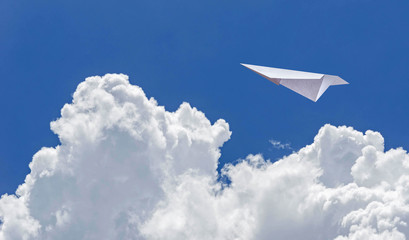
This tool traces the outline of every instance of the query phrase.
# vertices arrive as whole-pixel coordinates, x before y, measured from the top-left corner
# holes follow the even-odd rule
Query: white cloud
[[[291,150],[292,148],[290,144],[288,143],[283,143],[280,141],[272,139],[269,140],[269,141],[272,146],[277,149],[289,149]]]
[[[3,195],[0,201],[0,216],[2,221],[0,239],[272,239],[397,239],[405,239],[409,234],[409,155],[401,148],[384,151],[384,140],[378,132],[368,131],[364,134],[349,127],[322,126],[313,143],[274,163],[264,160],[261,155],[250,155],[236,165],[226,165],[222,173],[232,181],[228,187],[217,181],[216,169],[221,147],[230,137],[229,125],[222,119],[212,125],[204,114],[184,102],[176,112],[168,112],[153,99],[147,99],[141,88],[131,85],[125,75],[107,75],[103,77],[91,77],[79,85],[73,97],[73,103],[65,105],[61,111],[61,118],[51,124],[52,129],[59,137],[62,144],[54,148],[44,148],[35,154],[30,165],[31,172],[17,190],[15,195]]]

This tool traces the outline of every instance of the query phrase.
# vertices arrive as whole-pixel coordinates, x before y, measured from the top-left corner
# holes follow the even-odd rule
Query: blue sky
[[[386,147],[409,147],[409,73],[408,69],[409,57],[409,2],[404,0],[392,1],[335,1],[329,0],[297,1],[181,1],[0,1],[0,73],[2,80],[0,91],[0,106],[2,110],[0,121],[0,193],[13,193],[29,171],[28,165],[34,153],[44,146],[57,146],[59,141],[49,128],[49,122],[59,117],[61,107],[69,101],[78,83],[88,76],[110,73],[124,73],[130,76],[131,83],[141,86],[148,96],[156,98],[160,104],[173,111],[185,100],[203,112],[213,121],[223,117],[230,125],[233,135],[222,149],[221,164],[245,157],[249,153],[262,153],[268,158],[275,159],[290,152],[272,148],[268,140],[273,139],[289,143],[296,149],[310,143],[320,127],[327,123],[352,126],[361,131],[369,129],[380,131],[386,140]],[[331,87],[316,104],[284,88],[277,86],[239,65],[240,62],[276,67],[339,75],[351,84],[347,86]]]

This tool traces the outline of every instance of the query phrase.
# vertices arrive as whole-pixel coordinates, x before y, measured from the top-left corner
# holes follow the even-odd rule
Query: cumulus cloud
[[[384,151],[384,140],[380,133],[369,131],[362,133],[350,127],[325,125],[321,128],[311,144],[273,163],[259,155],[250,155],[235,165],[227,164],[222,170],[222,174],[230,180],[228,184],[219,182],[216,170],[221,147],[231,136],[228,124],[222,119],[212,124],[203,113],[183,102],[176,112],[168,112],[152,98],[148,99],[141,88],[130,84],[126,75],[109,74],[102,77],[90,77],[79,85],[73,96],[73,101],[62,108],[60,118],[51,123],[51,128],[59,137],[61,144],[53,148],[43,148],[33,156],[30,166],[31,172],[13,195],[3,195],[0,200],[0,214],[1,220],[0,239],[286,239],[406,239],[409,233],[409,155],[401,148]]]

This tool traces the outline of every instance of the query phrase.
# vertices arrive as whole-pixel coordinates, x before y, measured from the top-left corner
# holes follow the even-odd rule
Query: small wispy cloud
[[[277,149],[287,149],[292,150],[292,148],[290,144],[288,143],[283,143],[280,141],[272,139],[269,140],[269,141],[272,146]]]

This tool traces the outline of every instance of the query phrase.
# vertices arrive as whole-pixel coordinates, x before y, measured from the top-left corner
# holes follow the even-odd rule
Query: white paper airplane
[[[267,67],[240,63],[244,66],[264,77],[278,85],[282,85],[315,102],[320,98],[323,93],[327,90],[329,86],[334,85],[339,85],[350,84],[338,76],[331,75],[298,71]]]

